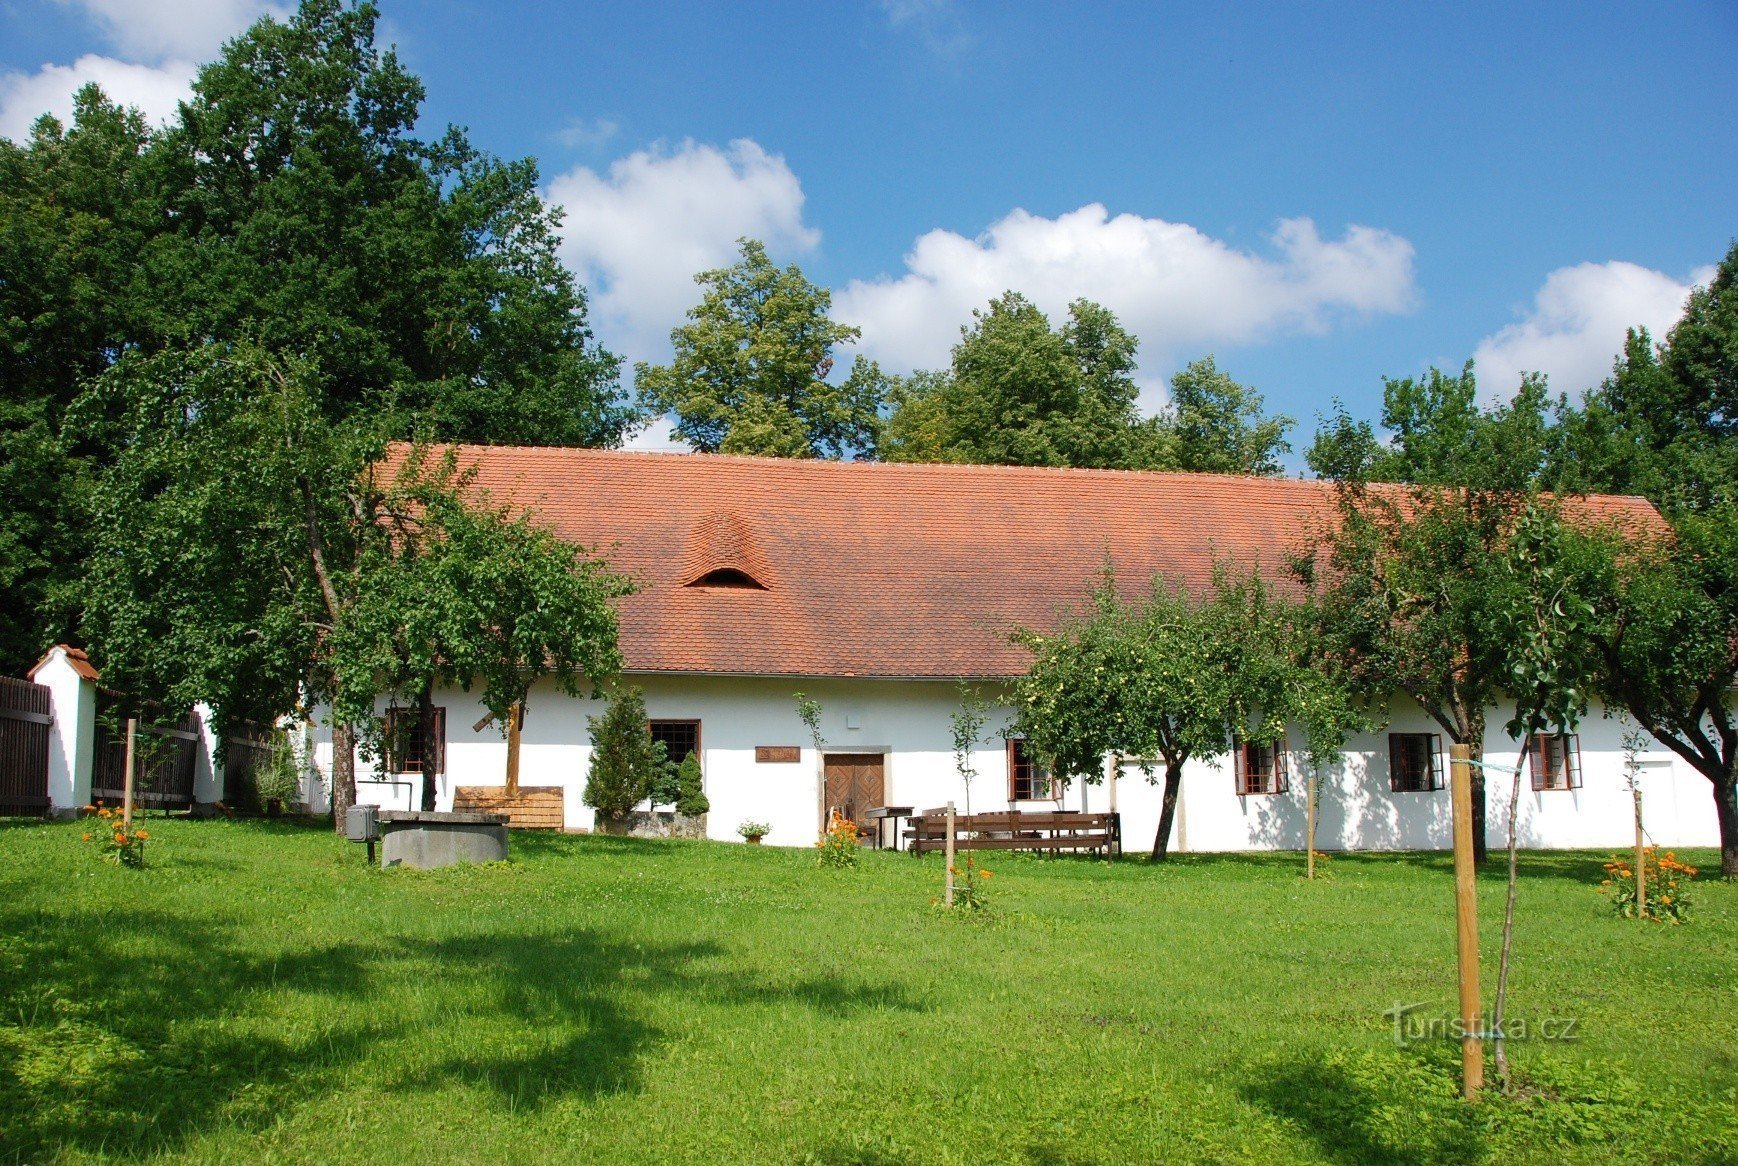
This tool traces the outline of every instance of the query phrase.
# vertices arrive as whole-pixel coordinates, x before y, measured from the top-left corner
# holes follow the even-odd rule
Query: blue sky
[[[1580,391],[1606,371],[1627,323],[1667,327],[1688,291],[1738,236],[1738,4],[1702,4],[1073,6],[904,0],[766,5],[536,4],[496,0],[385,0],[383,33],[429,86],[425,130],[455,121],[486,150],[540,158],[550,195],[570,210],[565,256],[591,290],[599,335],[629,359],[662,357],[668,332],[696,297],[692,272],[730,260],[734,238],[751,233],[835,291],[835,313],[864,327],[863,349],[894,370],[941,364],[972,308],[1012,286],[1057,315],[1079,294],[1107,303],[1140,338],[1149,406],[1179,364],[1208,353],[1299,421],[1302,440],[1335,395],[1364,416],[1378,412],[1382,378],[1478,357],[1488,393],[1511,392],[1522,369],[1546,370],[1556,388]],[[266,7],[247,0],[0,0],[0,131],[12,135],[88,75],[154,114],[170,110],[193,65]]]

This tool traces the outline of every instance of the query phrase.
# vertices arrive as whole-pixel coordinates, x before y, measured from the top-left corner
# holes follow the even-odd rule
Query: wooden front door
[[[884,758],[883,754],[826,754],[824,759],[825,797],[824,813],[829,816],[834,809],[862,826],[867,809],[885,805],[885,779]]]

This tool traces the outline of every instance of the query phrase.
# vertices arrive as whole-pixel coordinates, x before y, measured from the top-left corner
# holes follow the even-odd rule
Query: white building
[[[874,805],[1117,809],[1129,850],[1150,846],[1160,811],[1158,789],[1132,764],[1113,782],[1061,790],[1033,775],[1017,743],[1001,736],[1006,711],[976,750],[970,791],[955,769],[950,722],[962,677],[996,692],[1029,661],[1007,634],[1017,627],[1045,628],[1085,596],[1108,562],[1124,586],[1144,589],[1155,572],[1202,586],[1216,555],[1275,568],[1313,523],[1331,515],[1331,488],[1316,482],[1203,475],[969,466],[909,466],[535,448],[463,447],[460,459],[478,466],[477,486],[535,512],[565,538],[600,553],[639,586],[619,607],[627,681],[643,687],[653,730],[678,752],[695,747],[703,768],[711,837],[732,840],[744,819],[770,823],[769,844],[810,845],[832,803],[860,811]],[[1450,843],[1445,741],[1438,726],[1411,703],[1396,698],[1391,724],[1350,744],[1344,763],[1323,776],[1317,845],[1323,849],[1447,848]],[[1525,847],[1619,847],[1634,840],[1622,744],[1623,722],[1594,709],[1575,737],[1550,743],[1535,763],[1500,733],[1506,713],[1491,709],[1486,764],[1523,768],[1519,835]],[[1171,846],[1180,852],[1303,848],[1306,786],[1300,754],[1234,766],[1229,756],[1188,765]],[[594,816],[582,803],[589,753],[586,717],[602,713],[601,701],[565,697],[545,681],[531,692],[522,736],[521,786],[559,789],[565,827],[590,830]],[[437,808],[450,808],[457,788],[502,785],[506,746],[472,694],[438,690],[443,750],[433,765]],[[1665,846],[1717,844],[1710,783],[1651,740],[1640,773],[1650,834]],[[358,765],[358,800],[410,809],[422,800],[421,758]],[[1488,842],[1502,846],[1509,775],[1489,772]],[[1652,510],[1639,499],[1593,499],[1587,504],[1610,518],[1647,521]],[[822,705],[819,750],[796,712],[797,691]],[[322,778],[330,773],[330,736],[316,727],[313,752]],[[310,784],[310,802],[323,807],[326,793]]]

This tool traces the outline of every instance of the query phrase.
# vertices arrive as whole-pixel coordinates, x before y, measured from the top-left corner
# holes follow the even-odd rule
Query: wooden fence
[[[131,706],[112,694],[99,694],[92,782],[92,799],[119,800],[124,796],[126,718],[132,713],[140,718],[136,746],[135,803],[148,806],[193,805],[194,785],[197,754],[203,726],[197,713],[190,712],[178,723],[168,724],[165,708],[153,701]]]
[[[239,723],[223,737],[224,778],[223,802],[233,810],[246,814],[262,813],[263,807],[255,778],[257,769],[269,760],[276,749],[286,747],[285,735],[267,726],[252,721]]]
[[[50,727],[53,723],[49,688],[24,680],[0,676],[0,815],[46,815],[50,807],[47,784]]]

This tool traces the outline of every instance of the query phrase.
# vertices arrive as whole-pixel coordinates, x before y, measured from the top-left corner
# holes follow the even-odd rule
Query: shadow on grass
[[[922,1011],[930,1007],[898,985],[860,983],[830,973],[781,984],[741,971],[696,966],[729,954],[718,943],[702,942],[657,947],[611,941],[587,932],[537,936],[487,934],[431,944],[400,942],[404,956],[435,974],[465,969],[478,991],[445,1003],[442,1008],[455,1036],[474,1035],[478,1024],[494,1038],[467,1044],[430,1067],[401,1077],[400,1084],[435,1088],[448,1078],[485,1086],[518,1109],[534,1108],[557,1098],[631,1092],[640,1089],[639,1062],[669,1034],[643,1017],[677,1014],[671,1004],[698,1002],[727,1006],[797,1004],[838,1020],[871,1010]]]
[[[142,1151],[172,1144],[226,1116],[249,1124],[247,1110],[271,1098],[292,1100],[320,1087],[328,1071],[351,1063],[397,1027],[386,1017],[344,1018],[307,1041],[211,1021],[247,1012],[259,989],[285,988],[330,998],[357,997],[368,989],[367,952],[345,943],[289,955],[249,953],[232,946],[222,928],[195,924],[160,912],[0,913],[0,980],[6,1013],[0,1020],[0,1143],[15,1161],[34,1161],[71,1146],[90,1151]],[[257,1120],[268,1124],[276,1112],[268,1102]]]
[[[266,1130],[300,1104],[343,1090],[363,1062],[390,1087],[439,1090],[454,1082],[484,1086],[517,1108],[639,1090],[641,1062],[668,1037],[650,1018],[673,1013],[678,1002],[736,1006],[796,1004],[835,1019],[870,1010],[918,1011],[928,1006],[897,987],[824,974],[781,985],[716,962],[730,953],[715,943],[641,944],[583,931],[539,935],[502,929],[456,936],[377,936],[284,951],[272,936],[154,911],[45,911],[0,909],[0,1162],[51,1159],[68,1150],[120,1155],[170,1151],[214,1127]]]
[[[1450,1052],[1435,1048],[1423,1053],[1396,1050],[1382,1054],[1327,1054],[1318,1059],[1294,1059],[1253,1065],[1239,1090],[1244,1100],[1266,1110],[1306,1135],[1326,1160],[1346,1166],[1455,1166],[1484,1160],[1487,1149],[1477,1110],[1458,1101]]]

